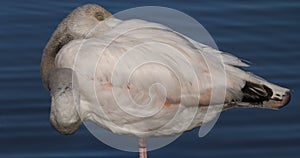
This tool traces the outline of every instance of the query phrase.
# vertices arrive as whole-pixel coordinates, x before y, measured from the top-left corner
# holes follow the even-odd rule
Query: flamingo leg
[[[139,138],[139,143],[138,141],[139,147],[139,156],[140,154],[139,158],[147,158],[147,153],[146,142],[145,138]]]

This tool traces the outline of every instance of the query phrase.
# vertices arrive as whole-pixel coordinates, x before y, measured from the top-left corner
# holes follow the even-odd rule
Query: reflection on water
[[[299,103],[297,99],[300,88],[300,65],[298,61],[300,57],[299,32],[300,22],[300,2],[294,2],[274,0],[262,3],[258,1],[245,2],[234,0],[229,2],[201,1],[172,1],[154,2],[131,1],[125,3],[121,0],[111,1],[107,0],[99,1],[90,1],[90,3],[98,3],[114,13],[128,8],[147,5],[158,5],[177,9],[190,15],[199,21],[211,34],[221,50],[231,53],[252,62],[253,66],[247,69],[274,82],[292,89],[293,99],[287,107],[279,111],[256,109],[235,109],[224,112],[213,130],[205,138],[197,138],[197,129],[184,134],[178,139],[166,147],[149,153],[149,157],[162,157],[166,155],[180,157],[203,157],[207,158],[230,157],[272,157],[276,158],[289,157],[293,158],[299,155],[298,150],[300,146]],[[49,93],[42,86],[39,75],[39,67],[42,50],[58,23],[72,10],[78,6],[87,3],[86,1],[61,1],[55,0],[44,2],[33,0],[13,0],[1,2],[0,51],[0,157],[13,158],[17,157],[21,158],[59,157],[134,157],[135,153],[122,152],[104,145],[96,139],[83,127],[73,136],[62,136],[52,129],[48,122],[50,103]]]

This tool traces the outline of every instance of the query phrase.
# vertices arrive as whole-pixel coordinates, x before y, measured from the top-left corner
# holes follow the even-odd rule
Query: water
[[[69,12],[78,6],[88,3],[97,3],[103,6],[113,13],[126,9],[139,6],[152,5],[164,6],[176,9],[186,13],[198,20],[212,35],[221,50],[231,53],[252,62],[252,66],[249,70],[275,83],[288,87],[292,89],[293,98],[289,105],[279,111],[256,109],[233,109],[222,113],[215,127],[206,137],[199,139],[197,135],[198,129],[185,133],[178,139],[166,147],[149,153],[149,157],[164,157],[169,156],[196,158],[203,157],[208,158],[249,157],[263,158],[267,157],[280,158],[292,158],[299,157],[300,141],[300,109],[299,102],[300,81],[299,65],[300,53],[300,30],[300,1],[285,0],[255,1],[244,2],[236,0],[217,2],[206,0],[197,1],[193,0],[177,1],[166,0],[162,1],[139,1],[135,0],[126,2],[119,0],[84,1],[80,0],[75,1],[59,0],[44,1],[30,0],[11,0],[0,3],[0,18],[1,22],[0,29],[0,82],[0,157],[7,158],[27,158],[70,157],[74,158],[81,157],[137,157],[136,153],[122,152],[106,146],[96,139],[83,127],[73,136],[62,136],[51,128],[48,120],[50,99],[48,92],[42,86],[39,71],[39,66],[43,48],[57,25]]]

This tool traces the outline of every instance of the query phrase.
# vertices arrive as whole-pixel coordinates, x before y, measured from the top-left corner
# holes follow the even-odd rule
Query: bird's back
[[[119,23],[106,33],[92,38],[72,41],[61,49],[56,58],[55,65],[60,68],[70,68],[75,71],[79,81],[81,99],[80,112],[82,117],[93,121],[107,128],[116,133],[125,134],[133,134],[141,136],[153,136],[176,134],[198,126],[202,124],[208,105],[219,107],[223,109],[237,106],[256,107],[267,105],[277,96],[276,102],[281,105],[288,90],[272,84],[238,68],[247,65],[239,59],[229,54],[221,52],[193,40],[162,25],[141,20],[127,20]],[[211,111],[209,120],[213,119],[219,111]],[[212,93],[218,93],[217,98]]]

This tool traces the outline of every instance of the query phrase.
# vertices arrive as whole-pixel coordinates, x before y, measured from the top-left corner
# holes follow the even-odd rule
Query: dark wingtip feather
[[[242,102],[257,103],[262,103],[264,101],[268,101],[272,97],[273,93],[272,89],[264,85],[259,84],[247,81],[244,87],[242,88],[243,96]]]

